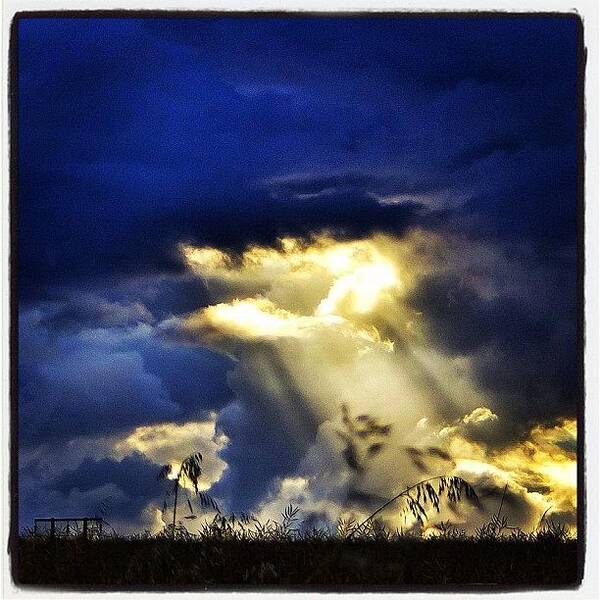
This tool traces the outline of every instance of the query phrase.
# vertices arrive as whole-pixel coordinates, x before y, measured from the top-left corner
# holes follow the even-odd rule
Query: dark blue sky
[[[543,383],[552,388],[550,414],[574,414],[576,270],[578,20],[574,17],[514,18],[431,18],[350,18],[46,19],[21,19],[18,26],[18,178],[21,416],[22,445],[29,449],[166,420],[191,420],[216,410],[234,438],[228,452],[232,475],[219,491],[237,497],[237,506],[252,507],[272,477],[291,471],[298,457],[286,454],[285,444],[269,449],[273,464],[235,479],[235,466],[248,442],[247,410],[234,405],[226,375],[230,359],[200,348],[165,346],[160,339],[131,336],[129,327],[188,312],[207,302],[201,282],[176,278],[184,272],[175,244],[183,240],[237,251],[250,242],[272,243],[283,234],[304,235],[326,228],[340,238],[357,238],[380,230],[397,235],[414,226],[497,245],[523,269],[550,274],[523,295],[550,299],[535,311],[509,301],[483,305],[466,293],[458,314],[447,314],[439,305],[453,281],[430,281],[414,302],[424,310],[433,307],[439,321],[440,344],[449,353],[463,354],[496,342],[508,363],[481,366],[481,381],[497,391],[514,390],[506,372],[518,379],[516,395]],[[21,494],[24,520],[43,508],[41,492]],[[47,485],[57,494],[76,488],[78,469]],[[37,475],[29,467],[23,478],[34,489]],[[455,324],[468,321],[474,333],[466,337]],[[118,466],[119,475],[139,458],[133,455]],[[103,485],[111,458],[102,458]],[[527,414],[531,406],[524,400],[519,415]],[[539,365],[551,365],[541,379]],[[102,399],[94,395],[102,381]]]
[[[418,214],[418,206],[380,207],[371,194],[424,194],[440,192],[467,201],[463,210],[477,219],[476,228],[503,237],[528,236],[540,241],[573,238],[576,179],[576,131],[577,19],[497,18],[454,19],[434,17],[425,19],[333,19],[219,18],[199,20],[79,19],[28,19],[19,24],[19,188],[21,228],[22,294],[42,294],[48,288],[85,277],[135,271],[139,268],[176,269],[169,251],[173,240],[181,236],[228,245],[242,245],[251,237],[268,241],[282,231],[301,232],[320,226],[335,226],[362,231],[380,227],[395,229]],[[329,191],[329,196],[302,200],[302,194]]]

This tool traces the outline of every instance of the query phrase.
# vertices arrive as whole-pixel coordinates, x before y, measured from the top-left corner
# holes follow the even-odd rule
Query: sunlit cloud
[[[438,472],[425,451],[433,439],[422,421],[417,426],[423,431],[415,449],[421,448],[423,459],[428,460],[434,469],[430,475],[450,474],[460,476],[473,484],[480,497],[481,510],[467,504],[453,506],[442,499],[439,513],[431,509],[422,535],[430,535],[435,524],[448,521],[472,533],[487,522],[502,508],[501,516],[506,516],[510,527],[518,527],[531,532],[542,525],[542,518],[556,520],[565,525],[572,534],[576,533],[576,494],[575,457],[558,445],[566,438],[552,439],[552,433],[569,431],[569,437],[574,433],[574,421],[567,420],[553,426],[534,427],[527,438],[500,450],[467,440],[460,432],[446,428],[443,441],[436,446],[441,455],[446,450],[452,461],[446,462],[446,471]],[[333,524],[339,519],[354,519],[359,522],[370,514],[368,507],[352,501],[346,494],[352,476],[332,455],[326,460],[328,449],[322,438],[307,456],[304,466],[304,476],[290,477],[277,481],[271,493],[259,507],[260,515],[275,520],[289,503],[297,506],[308,516],[320,515]],[[379,516],[389,528],[408,530],[418,527],[418,523],[401,502],[397,502]],[[382,489],[372,472],[368,484],[360,492],[365,496],[379,497]],[[387,470],[387,477],[396,482],[394,488],[383,495],[383,500],[403,490],[405,483],[401,483]],[[397,467],[410,471],[407,458]],[[420,478],[415,472],[413,484]],[[545,431],[550,432],[549,437],[542,437]]]
[[[188,319],[185,324],[192,329],[200,327],[204,324],[209,325],[226,334],[243,338],[305,337],[315,328],[339,325],[344,322],[343,318],[334,315],[320,316],[310,316],[298,315],[277,307],[274,303],[265,298],[249,298],[241,300],[235,300],[230,303],[222,303],[208,307],[199,314]]]
[[[457,473],[466,474],[473,481],[478,481],[486,478],[494,482],[496,486],[508,485],[510,489],[518,492],[533,511],[528,521],[517,524],[529,528],[535,527],[544,512],[548,518],[558,518],[563,521],[574,531],[577,502],[576,421],[572,419],[564,419],[552,425],[538,425],[533,427],[525,438],[500,448],[490,446],[480,439],[476,441],[469,439],[470,431],[457,425],[444,428],[437,434],[446,440],[448,449],[456,459]],[[477,423],[481,425],[497,420],[497,416],[483,408],[465,416],[463,425]],[[485,413],[487,418],[479,419]],[[474,413],[478,416],[474,421]]]
[[[530,490],[538,490],[549,504],[549,515],[556,513],[567,513],[573,519],[577,504],[577,482],[576,423],[575,419],[565,419],[554,425],[539,425],[533,428],[528,439],[502,452],[496,453],[492,456],[493,463],[503,469],[511,478]]]
[[[230,380],[234,394],[243,399],[247,393],[266,405],[277,420],[277,435],[284,435],[305,448],[305,455],[294,474],[279,480],[279,486],[261,505],[261,513],[273,515],[291,498],[312,514],[319,512],[334,520],[343,515],[365,515],[375,498],[389,498],[405,486],[430,476],[457,474],[489,493],[481,514],[444,507],[440,516],[474,527],[488,518],[505,486],[510,497],[507,506],[515,525],[532,529],[545,511],[573,527],[576,507],[576,457],[567,447],[577,439],[573,421],[563,420],[559,426],[535,426],[526,436],[510,440],[511,415],[502,398],[482,389],[473,372],[473,357],[467,353],[450,355],[436,343],[433,329],[436,315],[413,308],[408,298],[431,274],[485,272],[485,267],[464,267],[470,260],[465,242],[416,229],[399,238],[379,234],[359,240],[338,240],[323,233],[309,239],[281,238],[275,246],[250,246],[238,255],[212,247],[179,246],[189,270],[204,280],[213,302],[189,315],[164,321],[158,328],[228,353],[238,360]],[[351,448],[344,432],[343,408],[363,422],[382,422],[390,433],[378,440],[357,437]],[[491,289],[483,274],[460,279],[476,295],[488,300],[501,292]],[[415,524],[401,512],[386,515],[391,526],[411,527]],[[497,258],[490,253],[489,269]]]
[[[217,332],[227,337],[236,337],[240,339],[305,338],[314,332],[335,328],[344,335],[392,349],[392,341],[382,338],[376,326],[368,321],[368,316],[383,304],[390,304],[403,285],[401,271],[386,254],[385,248],[390,246],[390,239],[382,238],[352,242],[340,242],[324,236],[316,237],[311,244],[292,238],[281,238],[278,248],[252,246],[236,258],[214,248],[197,248],[182,244],[181,250],[189,267],[205,279],[210,290],[216,295],[230,295],[222,288],[229,286],[231,294],[253,285],[262,291],[247,297],[234,297],[228,302],[218,302],[187,317],[184,325],[187,329],[205,334],[213,338]]]
[[[180,424],[171,422],[138,427],[124,437],[115,441],[113,445],[113,454],[118,458],[136,452],[140,452],[158,465],[171,464],[176,472],[184,458],[195,452],[200,452],[203,457],[202,465],[203,471],[200,481],[199,489],[204,491],[209,489],[215,482],[219,480],[227,465],[219,456],[219,451],[227,444],[227,436],[215,433],[215,416],[213,413],[206,421],[194,421]],[[189,489],[194,488],[189,484]]]
[[[396,242],[388,236],[379,235],[367,239],[352,241],[339,241],[321,234],[308,241],[297,238],[281,238],[277,247],[250,246],[237,257],[214,248],[181,244],[180,250],[189,268],[206,281],[209,288],[216,296],[245,291],[252,288],[266,295],[281,307],[303,314],[350,316],[355,313],[362,314],[371,312],[381,302],[389,299],[401,290],[411,287],[414,264],[402,261],[402,255],[410,258],[413,240]],[[422,232],[413,234],[412,239],[426,235]]]

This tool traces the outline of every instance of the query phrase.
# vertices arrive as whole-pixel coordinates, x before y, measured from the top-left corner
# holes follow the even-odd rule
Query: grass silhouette
[[[335,530],[305,527],[298,517],[298,509],[289,505],[278,521],[261,522],[249,515],[231,516],[216,515],[212,521],[203,523],[194,534],[181,525],[154,535],[148,533],[127,537],[111,536],[95,540],[26,535],[19,538],[18,553],[13,565],[13,576],[19,584],[53,586],[108,586],[122,588],[133,586],[184,586],[218,588],[251,586],[324,587],[346,585],[382,586],[476,584],[532,586],[564,586],[577,584],[577,544],[560,525],[547,521],[531,533],[508,527],[499,515],[470,535],[448,523],[437,524],[437,536],[428,538],[389,531],[377,520],[368,520],[357,533],[355,524],[340,521]]]

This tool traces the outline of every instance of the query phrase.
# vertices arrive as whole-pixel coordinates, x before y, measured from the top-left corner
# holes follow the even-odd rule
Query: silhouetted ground
[[[453,539],[403,539],[392,541],[323,539],[286,541],[242,540],[170,540],[166,538],[134,539],[112,538],[95,541],[26,537],[19,540],[18,555],[13,571],[18,584],[52,586],[171,586],[222,587],[268,585],[334,588],[340,585],[385,586],[459,584],[495,584],[521,586],[568,586],[577,584],[577,543],[572,540],[478,540],[473,538]]]

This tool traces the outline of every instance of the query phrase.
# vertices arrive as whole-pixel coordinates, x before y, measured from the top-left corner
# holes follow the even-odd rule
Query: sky
[[[309,524],[329,526],[341,518],[360,518],[406,486],[430,476],[455,474],[470,482],[482,498],[483,509],[445,507],[425,528],[446,517],[470,530],[494,513],[506,485],[506,509],[511,523],[532,530],[544,513],[572,528],[576,522],[576,415],[580,394],[577,363],[578,21],[575,17],[412,17],[393,18],[285,17],[137,18],[21,18],[18,25],[18,88],[19,527],[30,527],[35,517],[102,514],[118,532],[158,531],[170,517],[162,512],[165,487],[155,478],[161,466],[200,450],[204,459],[202,486],[225,512],[247,512],[274,519],[291,501]],[[394,506],[381,517],[391,526],[420,527]]]

